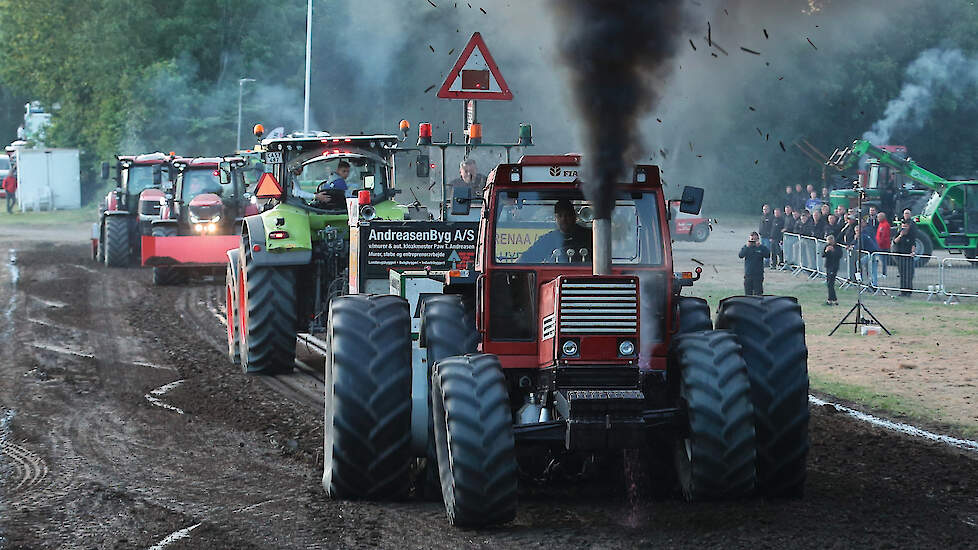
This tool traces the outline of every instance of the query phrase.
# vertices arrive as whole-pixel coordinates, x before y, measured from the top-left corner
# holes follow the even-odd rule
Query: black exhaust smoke
[[[641,118],[655,105],[668,61],[673,55],[681,24],[681,2],[677,0],[553,0],[552,5],[562,21],[563,37],[559,44],[560,56],[571,77],[572,96],[584,123],[585,139],[585,193],[592,203],[595,219],[610,219],[614,204],[614,185],[627,173],[630,177],[632,161],[645,155],[638,129]]]

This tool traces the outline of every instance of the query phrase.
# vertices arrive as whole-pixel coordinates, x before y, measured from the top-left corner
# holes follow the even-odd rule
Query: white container
[[[45,210],[76,209],[81,207],[81,199],[79,161],[79,151],[75,149],[23,149],[16,152],[18,185],[17,198],[21,210]]]
[[[881,327],[877,325],[861,325],[861,335],[865,336],[872,335],[879,335],[882,331]]]

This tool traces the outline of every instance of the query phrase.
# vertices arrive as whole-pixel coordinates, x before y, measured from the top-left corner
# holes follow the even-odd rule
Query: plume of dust
[[[584,189],[598,219],[609,219],[614,205],[614,186],[632,163],[644,150],[639,130],[641,120],[659,99],[663,75],[673,54],[681,26],[681,3],[677,0],[660,0],[645,2],[626,0],[591,1],[587,0],[554,0],[552,4],[566,30],[558,44],[559,55],[568,71],[573,98],[584,125],[585,163],[587,176]]]
[[[926,121],[938,94],[949,94],[960,99],[967,90],[978,84],[978,59],[966,57],[959,49],[943,49],[933,48],[923,51],[906,69],[906,80],[898,96],[888,102],[882,118],[874,123],[871,128],[863,134],[863,138],[877,145],[889,144],[896,129],[920,129]]]

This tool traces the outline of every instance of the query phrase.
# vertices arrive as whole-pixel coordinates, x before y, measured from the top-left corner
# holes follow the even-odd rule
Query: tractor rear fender
[[[292,249],[280,248],[269,251],[267,247],[266,226],[263,215],[245,217],[241,235],[247,236],[248,250],[239,252],[249,254],[252,259],[251,266],[273,266],[306,265],[311,262],[311,240],[305,249]],[[275,214],[274,209],[264,214]],[[306,234],[308,240],[308,225],[306,225]],[[273,216],[272,223],[276,221]]]
[[[262,249],[273,253],[303,251],[312,251],[312,233],[310,216],[308,212],[289,204],[280,204],[275,207],[256,216],[246,218],[249,222],[249,233],[254,230],[249,220],[257,219],[261,222],[264,237],[274,232],[278,232],[279,238],[267,239],[266,246]]]
[[[179,221],[172,219],[160,219],[152,221],[152,227],[161,227],[168,226],[177,227]]]

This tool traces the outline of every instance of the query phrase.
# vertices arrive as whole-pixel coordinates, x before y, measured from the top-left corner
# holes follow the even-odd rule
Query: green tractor
[[[948,180],[920,166],[911,159],[906,159],[874,146],[866,140],[856,140],[851,147],[836,150],[827,163],[841,170],[849,169],[864,155],[869,157],[866,187],[875,188],[890,174],[898,174],[929,190],[925,196],[917,199],[920,207],[910,207],[918,227],[916,249],[917,255],[930,256],[935,249],[944,249],[953,254],[963,254],[971,260],[978,255],[978,180]],[[916,265],[926,264],[926,258],[919,258]],[[899,218],[903,208],[899,208],[899,212],[893,212],[894,217]]]
[[[345,292],[349,279],[348,265],[351,216],[404,220],[406,209],[393,202],[393,155],[398,143],[397,135],[332,136],[321,132],[266,140],[261,144],[265,171],[256,183],[254,195],[262,204],[259,214],[243,219],[239,248],[227,252],[226,288],[229,358],[246,372],[271,374],[291,371],[294,363],[297,332],[313,332],[323,324],[331,297]],[[351,173],[346,179],[347,189],[331,189],[315,195],[317,187],[335,173],[341,161],[350,165]]]

